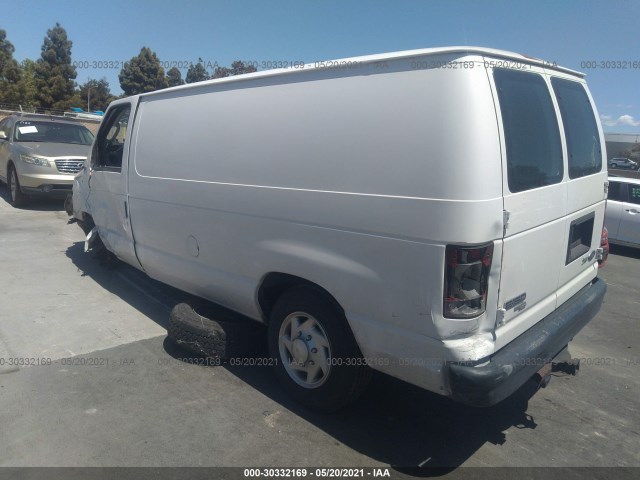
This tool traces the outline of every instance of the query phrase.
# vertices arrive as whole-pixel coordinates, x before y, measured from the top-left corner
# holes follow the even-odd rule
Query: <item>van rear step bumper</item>
[[[603,280],[596,278],[593,282],[575,295],[562,306],[546,317],[492,356],[488,364],[477,367],[456,363],[448,364],[451,397],[458,402],[472,406],[487,407],[498,403],[508,397],[518,389],[543,366],[551,361],[568,343],[598,312],[601,306],[607,287]]]

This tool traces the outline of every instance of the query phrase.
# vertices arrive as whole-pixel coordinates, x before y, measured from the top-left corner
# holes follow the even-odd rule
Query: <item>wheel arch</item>
[[[329,291],[318,284],[305,278],[290,274],[281,272],[269,272],[264,276],[259,284],[256,295],[259,308],[264,321],[268,324],[270,320],[271,313],[279,297],[285,292],[293,287],[304,286],[314,289],[324,297],[343,315],[345,314],[344,309],[333,295]]]

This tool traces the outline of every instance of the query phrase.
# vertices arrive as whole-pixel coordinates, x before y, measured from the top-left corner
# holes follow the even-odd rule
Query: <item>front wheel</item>
[[[271,315],[268,333],[270,355],[274,360],[276,376],[286,391],[300,403],[315,410],[326,412],[336,411],[357,399],[364,391],[371,378],[372,371],[365,363],[344,315],[322,291],[309,287],[294,287],[283,294],[277,302]]]
[[[8,182],[7,184],[11,199],[11,202],[14,207],[20,207],[26,204],[28,199],[26,195],[22,193],[19,182],[17,174],[15,167],[11,166],[9,170],[8,178]]]

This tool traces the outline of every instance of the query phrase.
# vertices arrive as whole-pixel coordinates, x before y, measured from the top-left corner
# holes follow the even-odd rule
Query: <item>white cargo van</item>
[[[368,56],[202,82],[126,98],[109,105],[86,168],[77,179],[75,198],[86,205],[75,215],[94,224],[105,246],[121,259],[161,281],[268,324],[270,351],[278,378],[292,395],[308,405],[331,410],[345,404],[362,390],[371,368],[470,405],[492,405],[507,397],[558,354],[599,309],[607,286],[596,277],[607,185],[603,132],[582,74],[523,55],[476,47],[451,47]]]

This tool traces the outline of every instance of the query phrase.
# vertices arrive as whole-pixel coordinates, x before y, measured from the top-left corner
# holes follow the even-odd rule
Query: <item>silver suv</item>
[[[638,163],[627,158],[613,158],[609,160],[608,164],[610,168],[617,168],[622,169],[622,168],[634,170],[638,170]]]
[[[13,114],[0,122],[0,180],[7,183],[13,205],[17,207],[23,205],[34,195],[43,195],[64,198],[71,192],[74,176],[82,168],[89,153],[93,137],[91,131],[78,122],[68,119],[32,114]]]

